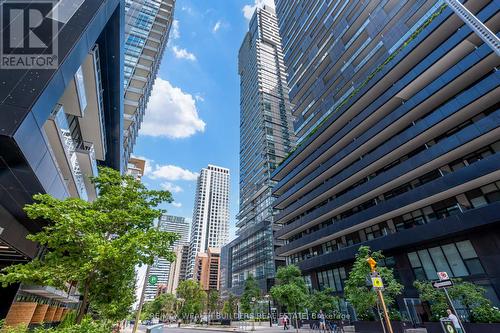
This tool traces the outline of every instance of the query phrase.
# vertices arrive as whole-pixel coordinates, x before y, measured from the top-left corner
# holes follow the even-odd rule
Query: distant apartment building
[[[422,305],[413,286],[415,280],[436,280],[438,270],[484,287],[489,298],[498,306],[500,291],[500,258],[498,224],[500,220],[500,90],[499,57],[442,1],[320,1],[276,0],[285,61],[289,72],[290,99],[294,106],[295,126],[300,144],[272,175],[276,182],[274,208],[280,211],[275,217],[276,239],[287,242],[276,253],[287,258],[287,264],[297,264],[312,289],[330,288],[341,296],[358,247],[363,244],[384,252],[387,258],[383,264],[393,268],[397,277],[405,287],[404,293],[397,301],[399,309],[416,323],[429,319],[428,307]],[[500,26],[498,2],[486,0],[465,1],[467,8],[497,34]]]
[[[208,248],[207,252],[201,252],[197,255],[195,260],[194,279],[198,281],[202,289],[206,291],[215,290],[219,291],[220,285],[220,248]]]
[[[230,174],[229,169],[213,165],[208,165],[208,167],[201,169],[197,182],[191,231],[187,277],[193,279],[196,257],[199,252],[207,252],[209,248],[219,248],[228,242],[229,234],[229,202]]]
[[[168,40],[174,14],[175,0],[125,0],[125,47],[124,76],[123,84],[125,89],[124,100],[124,131],[123,135],[124,143],[123,161],[127,162],[133,149],[148,102]]]
[[[53,68],[11,68],[0,66],[0,187],[0,270],[13,264],[28,262],[40,254],[40,247],[25,237],[40,231],[46,222],[40,220],[35,222],[27,217],[22,207],[33,202],[33,194],[46,193],[58,199],[72,197],[90,201],[96,199],[97,191],[90,178],[98,175],[97,164],[121,170],[123,99],[122,71],[123,59],[122,49],[123,37],[120,33],[123,22],[123,5],[119,0],[87,1],[76,2],[42,18],[44,35],[33,38],[47,38],[43,53],[55,54],[58,62]],[[0,320],[7,316],[6,324],[28,324],[37,321],[31,315],[36,307],[51,303],[51,310],[61,314],[64,309],[77,308],[80,296],[50,287],[13,284],[5,288],[0,286]],[[17,15],[11,26],[23,26],[23,15]],[[7,13],[12,2],[5,1],[0,4],[3,13]],[[62,316],[53,316],[46,323],[59,321]],[[30,2],[28,6],[37,6],[36,2]]]
[[[156,284],[147,283],[145,291],[145,301],[153,300],[157,294],[159,286],[167,289],[172,263],[163,258],[156,258],[154,263],[150,268],[149,276],[145,281],[156,280]],[[162,231],[175,233],[179,235],[181,238],[174,242],[171,249],[174,250],[178,247],[188,243],[189,235],[189,223],[185,221],[185,218],[171,215],[162,215],[159,220],[159,229]],[[152,275],[156,278],[151,279]]]
[[[175,294],[178,286],[180,282],[186,280],[188,262],[189,246],[188,244],[176,246],[174,250],[176,257],[175,261],[171,263],[168,281],[166,291],[168,293]]]
[[[273,231],[272,224],[273,219],[272,190],[274,183],[271,179],[271,174],[294,147],[295,138],[292,125],[291,108],[288,96],[288,88],[277,19],[273,7],[257,8],[249,24],[249,30],[245,36],[239,52],[240,98],[240,208],[237,225],[237,238],[224,248],[222,257],[224,272],[222,289],[238,295],[242,293],[244,282],[250,273],[257,279],[263,291],[267,291],[272,282],[277,264],[285,262],[275,257],[274,252]]]
[[[128,160],[127,169],[127,174],[128,174],[134,177],[135,179],[140,181],[144,175],[146,161],[142,159],[132,157]]]

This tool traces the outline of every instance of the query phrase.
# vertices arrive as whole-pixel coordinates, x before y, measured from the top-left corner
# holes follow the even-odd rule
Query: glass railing
[[[81,171],[76,152],[77,149],[80,144],[72,137],[68,121],[62,105],[57,105],[52,115],[52,118],[55,123],[60,136],[61,141],[75,184],[75,186],[80,197],[85,200],[88,200],[88,196],[85,185],[83,173]]]

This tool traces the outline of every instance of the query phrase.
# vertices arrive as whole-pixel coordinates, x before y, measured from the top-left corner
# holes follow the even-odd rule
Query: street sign
[[[383,282],[381,277],[372,277],[371,280],[372,280],[372,284],[373,288],[378,289],[383,289],[384,287]]]
[[[158,276],[154,275],[150,275],[148,279],[149,284],[152,285],[156,285],[156,284],[158,281]]]
[[[440,281],[436,281],[432,282],[432,286],[437,289],[444,288],[452,287],[453,285],[453,284],[452,280],[444,280]]]
[[[447,280],[449,280],[449,277],[447,272],[437,272],[438,277],[440,281]]]
[[[457,333],[457,331],[453,324],[453,322],[447,318],[442,318],[440,321],[444,332],[447,333]]]

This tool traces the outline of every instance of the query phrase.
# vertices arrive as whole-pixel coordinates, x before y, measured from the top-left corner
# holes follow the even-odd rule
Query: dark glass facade
[[[274,183],[271,179],[271,174],[292,149],[295,143],[290,112],[291,107],[288,97],[288,88],[276,14],[272,7],[257,8],[249,24],[249,30],[245,36],[239,52],[240,98],[240,207],[236,231],[238,238],[229,244],[227,251],[222,251],[223,280],[222,289],[230,290],[237,295],[241,293],[246,279],[251,274],[258,280],[264,292],[268,289],[267,285],[274,277],[277,261],[274,255],[273,230],[272,188]]]
[[[442,270],[484,286],[493,302],[498,303],[500,272],[494,263],[500,260],[499,240],[500,162],[500,77],[497,70],[500,60],[442,1],[278,1],[277,6],[286,64],[289,70],[290,97],[297,119],[295,126],[300,143],[295,151],[272,175],[276,182],[274,207],[280,211],[275,218],[276,238],[287,243],[276,252],[300,267],[314,289],[330,287],[341,294],[346,274],[351,267],[357,248],[361,245],[383,250],[401,282],[405,285],[405,294],[398,299],[399,308],[415,321],[425,320],[428,313],[423,311],[412,284],[415,279],[437,279],[436,271]],[[497,34],[499,26],[498,4],[493,1],[467,1],[464,5]]]
[[[32,196],[37,193],[48,193],[58,198],[73,196],[90,200],[96,193],[87,176],[96,175],[98,163],[120,170],[123,145],[123,28],[124,6],[119,0],[87,1],[76,2],[64,20],[58,21],[58,67],[50,69],[0,69],[1,87],[0,96],[0,269],[14,263],[27,261],[36,256],[39,250],[37,245],[26,239],[27,234],[39,231],[43,224],[28,219],[23,210],[24,205],[32,202]],[[0,319],[5,316],[19,286],[13,286],[5,289],[0,288]],[[35,294],[47,291],[33,290]],[[48,16],[43,20],[52,20]]]

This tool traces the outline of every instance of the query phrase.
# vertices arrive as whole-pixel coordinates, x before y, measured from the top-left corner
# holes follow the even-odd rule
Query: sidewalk
[[[182,325],[180,329],[202,331],[225,332],[230,332],[243,333],[252,332],[252,326],[250,322],[249,324],[245,325],[241,325],[228,327],[218,326],[210,326],[188,325]],[[271,333],[284,332],[283,328],[275,326],[271,327],[267,324],[268,325],[264,325],[259,326],[258,323],[255,327],[254,332],[263,333]],[[307,332],[307,329],[302,329],[298,332]],[[284,331],[286,332],[294,332],[296,331],[291,329],[290,331]]]
[[[122,333],[132,333],[133,326],[128,326],[130,327],[125,328],[120,331]],[[137,330],[136,332],[139,333],[146,333],[146,331],[145,327],[140,325]]]

